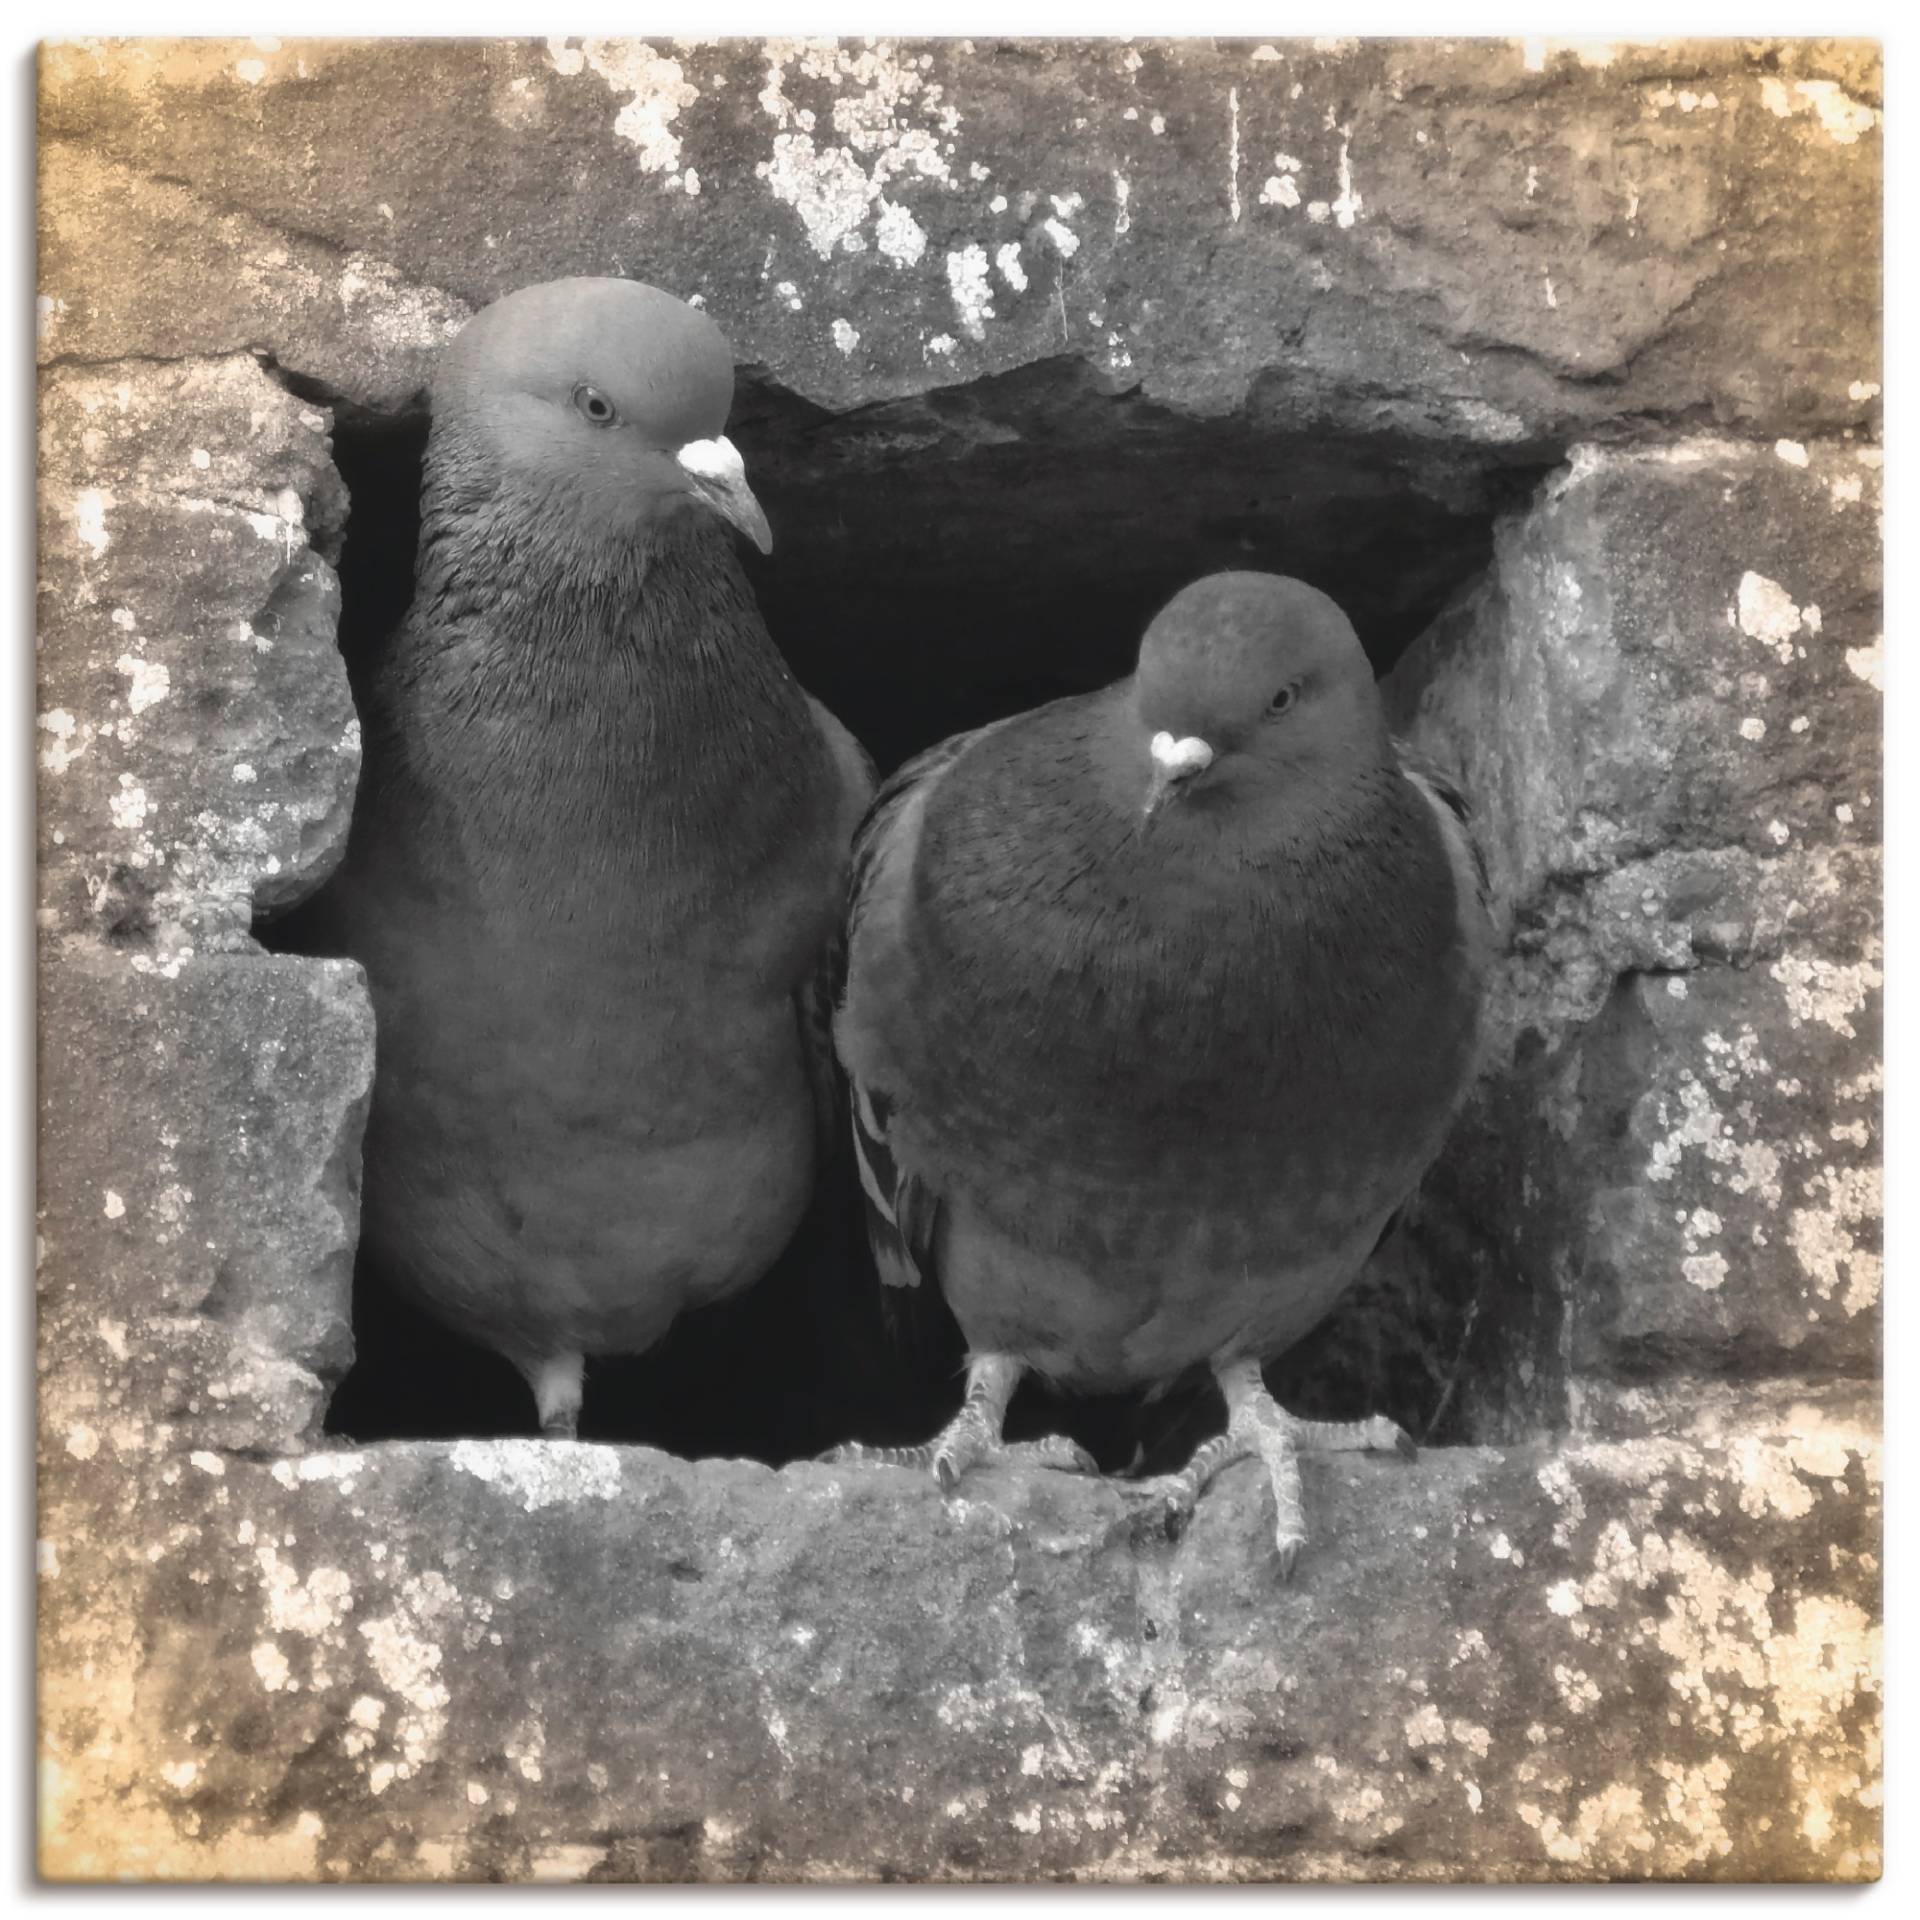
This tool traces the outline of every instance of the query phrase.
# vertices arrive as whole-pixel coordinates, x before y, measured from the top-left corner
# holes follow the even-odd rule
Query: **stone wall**
[[[1878,52],[1858,43],[263,43],[70,43],[42,51],[40,116],[41,1867],[54,1878],[1869,1878],[1879,1864],[1879,205]],[[1349,603],[1408,732],[1459,769],[1480,804],[1506,934],[1487,1077],[1413,1220],[1335,1323],[1277,1373],[1299,1397],[1375,1391],[1444,1439],[1415,1466],[1308,1462],[1315,1542],[1292,1589],[1273,1584],[1253,1469],[1228,1473],[1178,1547],[1142,1534],[1113,1486],[988,1474],[955,1503],[892,1470],[683,1462],[648,1449],[503,1441],[337,1448],[322,1421],[352,1355],[351,1278],[373,1025],[355,968],[263,951],[254,931],[319,885],[341,852],[359,752],[345,664],[405,563],[407,482],[432,355],[472,309],[515,285],[568,272],[631,273],[705,302],[744,363],[735,429],[779,535],[762,602],[799,669],[889,760],[954,725],[1120,671],[1158,594],[1225,562],[1300,571]]]

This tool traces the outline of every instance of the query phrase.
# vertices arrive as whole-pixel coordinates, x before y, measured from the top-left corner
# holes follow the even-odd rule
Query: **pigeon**
[[[966,1399],[956,1419],[922,1447],[843,1446],[834,1456],[932,1468],[949,1493],[972,1465],[1007,1458],[1090,1472],[1091,1459],[1059,1435],[1009,1445],[1001,1436],[1009,1397],[1029,1372],[1060,1391],[1157,1393],[1210,1372],[1226,1402],[1227,1428],[1180,1472],[1140,1481],[1177,1535],[1210,1478],[1231,1461],[1256,1454],[1272,1489],[1279,1568],[1290,1575],[1305,1539],[1297,1454],[1302,1448],[1412,1450],[1392,1420],[1316,1424],[1291,1417],[1269,1396],[1260,1371],[1332,1308],[1433,1161],[1475,1072],[1490,941],[1487,884],[1459,791],[1390,736],[1365,652],[1336,602],[1300,580],[1238,570],[1183,588],[1149,624],[1132,677],[956,736],[909,762],[882,787],[856,838],[845,988],[836,1018],[870,1237],[889,1289],[937,1288],[966,1338]]]
[[[685,1309],[743,1290],[775,1261],[808,1207],[817,1168],[839,1131],[830,1030],[851,835],[872,793],[872,768],[850,734],[797,684],[769,636],[733,545],[742,533],[764,554],[772,537],[724,429],[733,394],[733,360],[714,322],[661,290],[617,278],[570,278],[515,291],[479,312],[445,350],[434,377],[413,601],[364,689],[362,782],[332,911],[343,949],[364,964],[376,1016],[376,1076],[364,1156],[363,1235],[380,1271],[442,1322],[510,1359],[529,1385],[545,1435],[577,1434],[586,1357],[645,1351]]]

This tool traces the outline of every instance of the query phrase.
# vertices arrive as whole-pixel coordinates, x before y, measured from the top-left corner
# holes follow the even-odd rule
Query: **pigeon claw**
[[[1072,1473],[1094,1476],[1099,1474],[1098,1464],[1087,1450],[1064,1436],[1048,1436],[1038,1442],[1035,1458],[1039,1464]]]
[[[1409,1463],[1417,1461],[1419,1453],[1418,1447],[1410,1435],[1403,1429],[1396,1429],[1394,1444],[1394,1450],[1400,1459]]]
[[[1303,1537],[1297,1535],[1276,1540],[1277,1577],[1281,1583],[1291,1583],[1304,1543]]]

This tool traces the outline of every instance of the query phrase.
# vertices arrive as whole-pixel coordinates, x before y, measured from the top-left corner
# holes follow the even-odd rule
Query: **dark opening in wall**
[[[803,682],[855,731],[884,771],[946,734],[1126,674],[1149,617],[1186,580],[1228,566],[1290,572],[1317,584],[1344,605],[1381,673],[1490,557],[1494,517],[1532,487],[1557,450],[1526,448],[1497,461],[1486,449],[1289,424],[1258,388],[1238,413],[1203,420],[1105,389],[1079,361],[1062,362],[833,417],[747,371],[730,428],[776,533],[772,558],[746,557],[769,626]],[[910,1353],[883,1330],[855,1179],[842,1162],[782,1262],[748,1295],[684,1318],[649,1355],[590,1362],[582,1437],[656,1444],[689,1456],[746,1455],[778,1464],[853,1437],[897,1442],[924,1438],[959,1405],[961,1340],[942,1315]],[[1269,1370],[1287,1405],[1316,1418],[1386,1412],[1423,1438],[1458,1438],[1454,1376],[1471,1361],[1471,1276],[1448,1275],[1446,1296],[1409,1320],[1420,1256],[1390,1246],[1375,1265],[1391,1277],[1361,1288],[1322,1330]],[[329,1431],[360,1440],[534,1432],[532,1399],[516,1370],[397,1299],[363,1248],[355,1279],[356,1362],[330,1406]],[[343,557],[340,642],[355,692],[410,597],[425,417],[353,419],[343,410],[334,452],[353,504]],[[1145,1411],[1137,1400],[1059,1401],[1029,1385],[1015,1401],[1009,1434],[1067,1429],[1109,1468],[1173,1466],[1221,1420],[1211,1387],[1175,1393]],[[328,952],[325,894],[260,926],[262,943],[283,952]]]

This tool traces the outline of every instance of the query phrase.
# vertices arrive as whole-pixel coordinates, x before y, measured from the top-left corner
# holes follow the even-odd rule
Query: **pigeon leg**
[[[1247,1359],[1214,1367],[1228,1408],[1228,1435],[1240,1442],[1242,1452],[1256,1453],[1266,1469],[1275,1504],[1275,1540],[1282,1580],[1290,1577],[1306,1538],[1297,1453],[1290,1417],[1267,1394],[1257,1361]]]
[[[1216,1366],[1216,1376],[1228,1405],[1227,1431],[1202,1445],[1181,1472],[1139,1482],[1134,1491],[1162,1501],[1167,1536],[1177,1539],[1191,1519],[1201,1493],[1222,1468],[1256,1454],[1266,1467],[1276,1506],[1276,1544],[1283,1578],[1291,1574],[1305,1537],[1297,1457],[1299,1451],[1392,1451],[1409,1460],[1416,1456],[1413,1442],[1395,1422],[1380,1416],[1353,1423],[1311,1422],[1290,1416],[1267,1394],[1257,1361],[1240,1360]]]
[[[1031,1464],[1093,1474],[1098,1470],[1090,1456],[1063,1435],[1048,1435],[1034,1441],[1007,1443],[1001,1437],[1007,1406],[1024,1370],[1020,1362],[1005,1354],[987,1354],[969,1360],[967,1397],[958,1415],[933,1439],[914,1447],[880,1447],[851,1442],[830,1450],[822,1459],[831,1463],[862,1461],[932,1470],[944,1493],[953,1494],[962,1475],[971,1467],[986,1461]]]
[[[1266,1390],[1257,1359],[1246,1358],[1217,1364],[1214,1369],[1228,1407],[1228,1436],[1241,1438],[1244,1449],[1258,1454],[1266,1468],[1276,1504],[1275,1538],[1282,1579],[1291,1575],[1305,1540],[1297,1450],[1303,1446],[1323,1450],[1392,1450],[1411,1458],[1413,1444],[1396,1424],[1379,1416],[1356,1424],[1299,1421],[1281,1409]]]
[[[543,1438],[572,1440],[576,1438],[583,1397],[583,1356],[577,1352],[546,1356],[523,1369],[535,1397]]]

